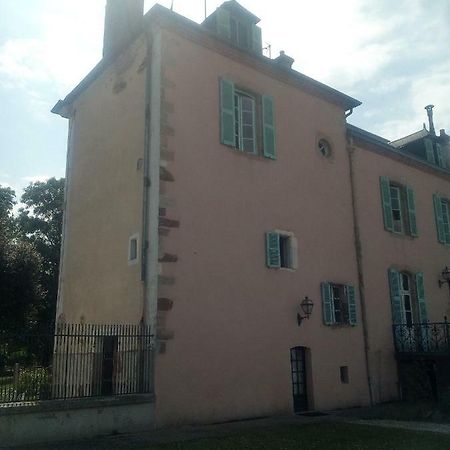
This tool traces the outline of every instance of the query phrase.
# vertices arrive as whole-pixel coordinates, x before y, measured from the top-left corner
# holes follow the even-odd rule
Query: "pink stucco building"
[[[450,206],[449,138],[443,130],[438,136],[432,128],[392,143],[346,123],[346,118],[360,102],[292,69],[292,59],[283,53],[273,60],[262,55],[260,20],[233,0],[227,1],[200,25],[157,5],[143,17],[143,0],[108,1],[103,60],[53,111],[69,119],[69,133],[64,236],[57,321],[69,323],[149,324],[155,332],[154,370],[155,416],[158,424],[208,422],[306,410],[350,407],[391,400],[414,393],[407,376],[413,370],[423,376],[433,392],[446,387],[448,351],[432,337],[446,331],[446,324],[438,325],[449,312],[449,293],[445,285],[439,288],[438,277],[449,262]]]

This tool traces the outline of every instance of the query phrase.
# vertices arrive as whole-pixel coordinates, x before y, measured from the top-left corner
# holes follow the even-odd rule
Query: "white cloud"
[[[39,182],[37,181],[43,182],[48,180],[48,179],[52,177],[48,175],[32,175],[34,176],[29,176],[21,177],[21,180],[28,182]]]
[[[0,88],[26,94],[29,99],[28,108],[38,118],[48,118],[49,110],[59,97],[64,97],[87,73],[101,57],[100,52],[104,1],[83,0],[71,1],[43,0],[39,2],[40,10],[35,10],[35,36],[27,38],[9,38],[0,47]]]

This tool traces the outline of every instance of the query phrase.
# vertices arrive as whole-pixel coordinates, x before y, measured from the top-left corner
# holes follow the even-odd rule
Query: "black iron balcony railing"
[[[393,330],[395,349],[397,353],[430,353],[434,354],[439,353],[443,354],[447,353],[450,354],[450,342],[449,338],[450,332],[450,322],[429,323],[403,324],[393,324]]]

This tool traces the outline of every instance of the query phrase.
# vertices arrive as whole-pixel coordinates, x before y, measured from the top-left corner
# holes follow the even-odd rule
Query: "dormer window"
[[[247,49],[249,48],[249,40],[250,30],[249,26],[240,21],[237,20],[233,17],[229,17],[230,23],[231,42],[236,45],[242,48]]]
[[[244,8],[234,0],[229,0],[224,3],[212,14],[204,21],[203,25],[217,33],[220,37],[225,39],[237,47],[246,50],[260,54],[262,53],[262,45],[261,30],[256,24],[261,20]]]

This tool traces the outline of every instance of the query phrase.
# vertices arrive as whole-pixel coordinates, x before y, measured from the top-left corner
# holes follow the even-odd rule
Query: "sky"
[[[363,105],[355,109],[348,122],[392,140],[417,131],[426,120],[425,105],[434,104],[435,129],[445,128],[450,133],[450,0],[240,0],[241,4],[261,18],[264,45],[270,44],[273,58],[282,50],[295,59],[293,68],[362,101]],[[0,0],[0,185],[13,187],[19,195],[30,182],[64,176],[67,140],[67,120],[49,112],[55,103],[66,96],[101,58],[103,33],[105,0]],[[173,0],[174,11],[197,22],[204,20],[204,0]],[[223,1],[207,0],[207,13],[211,14]],[[170,7],[172,0],[159,0],[160,5]],[[156,2],[145,0],[145,12]]]

